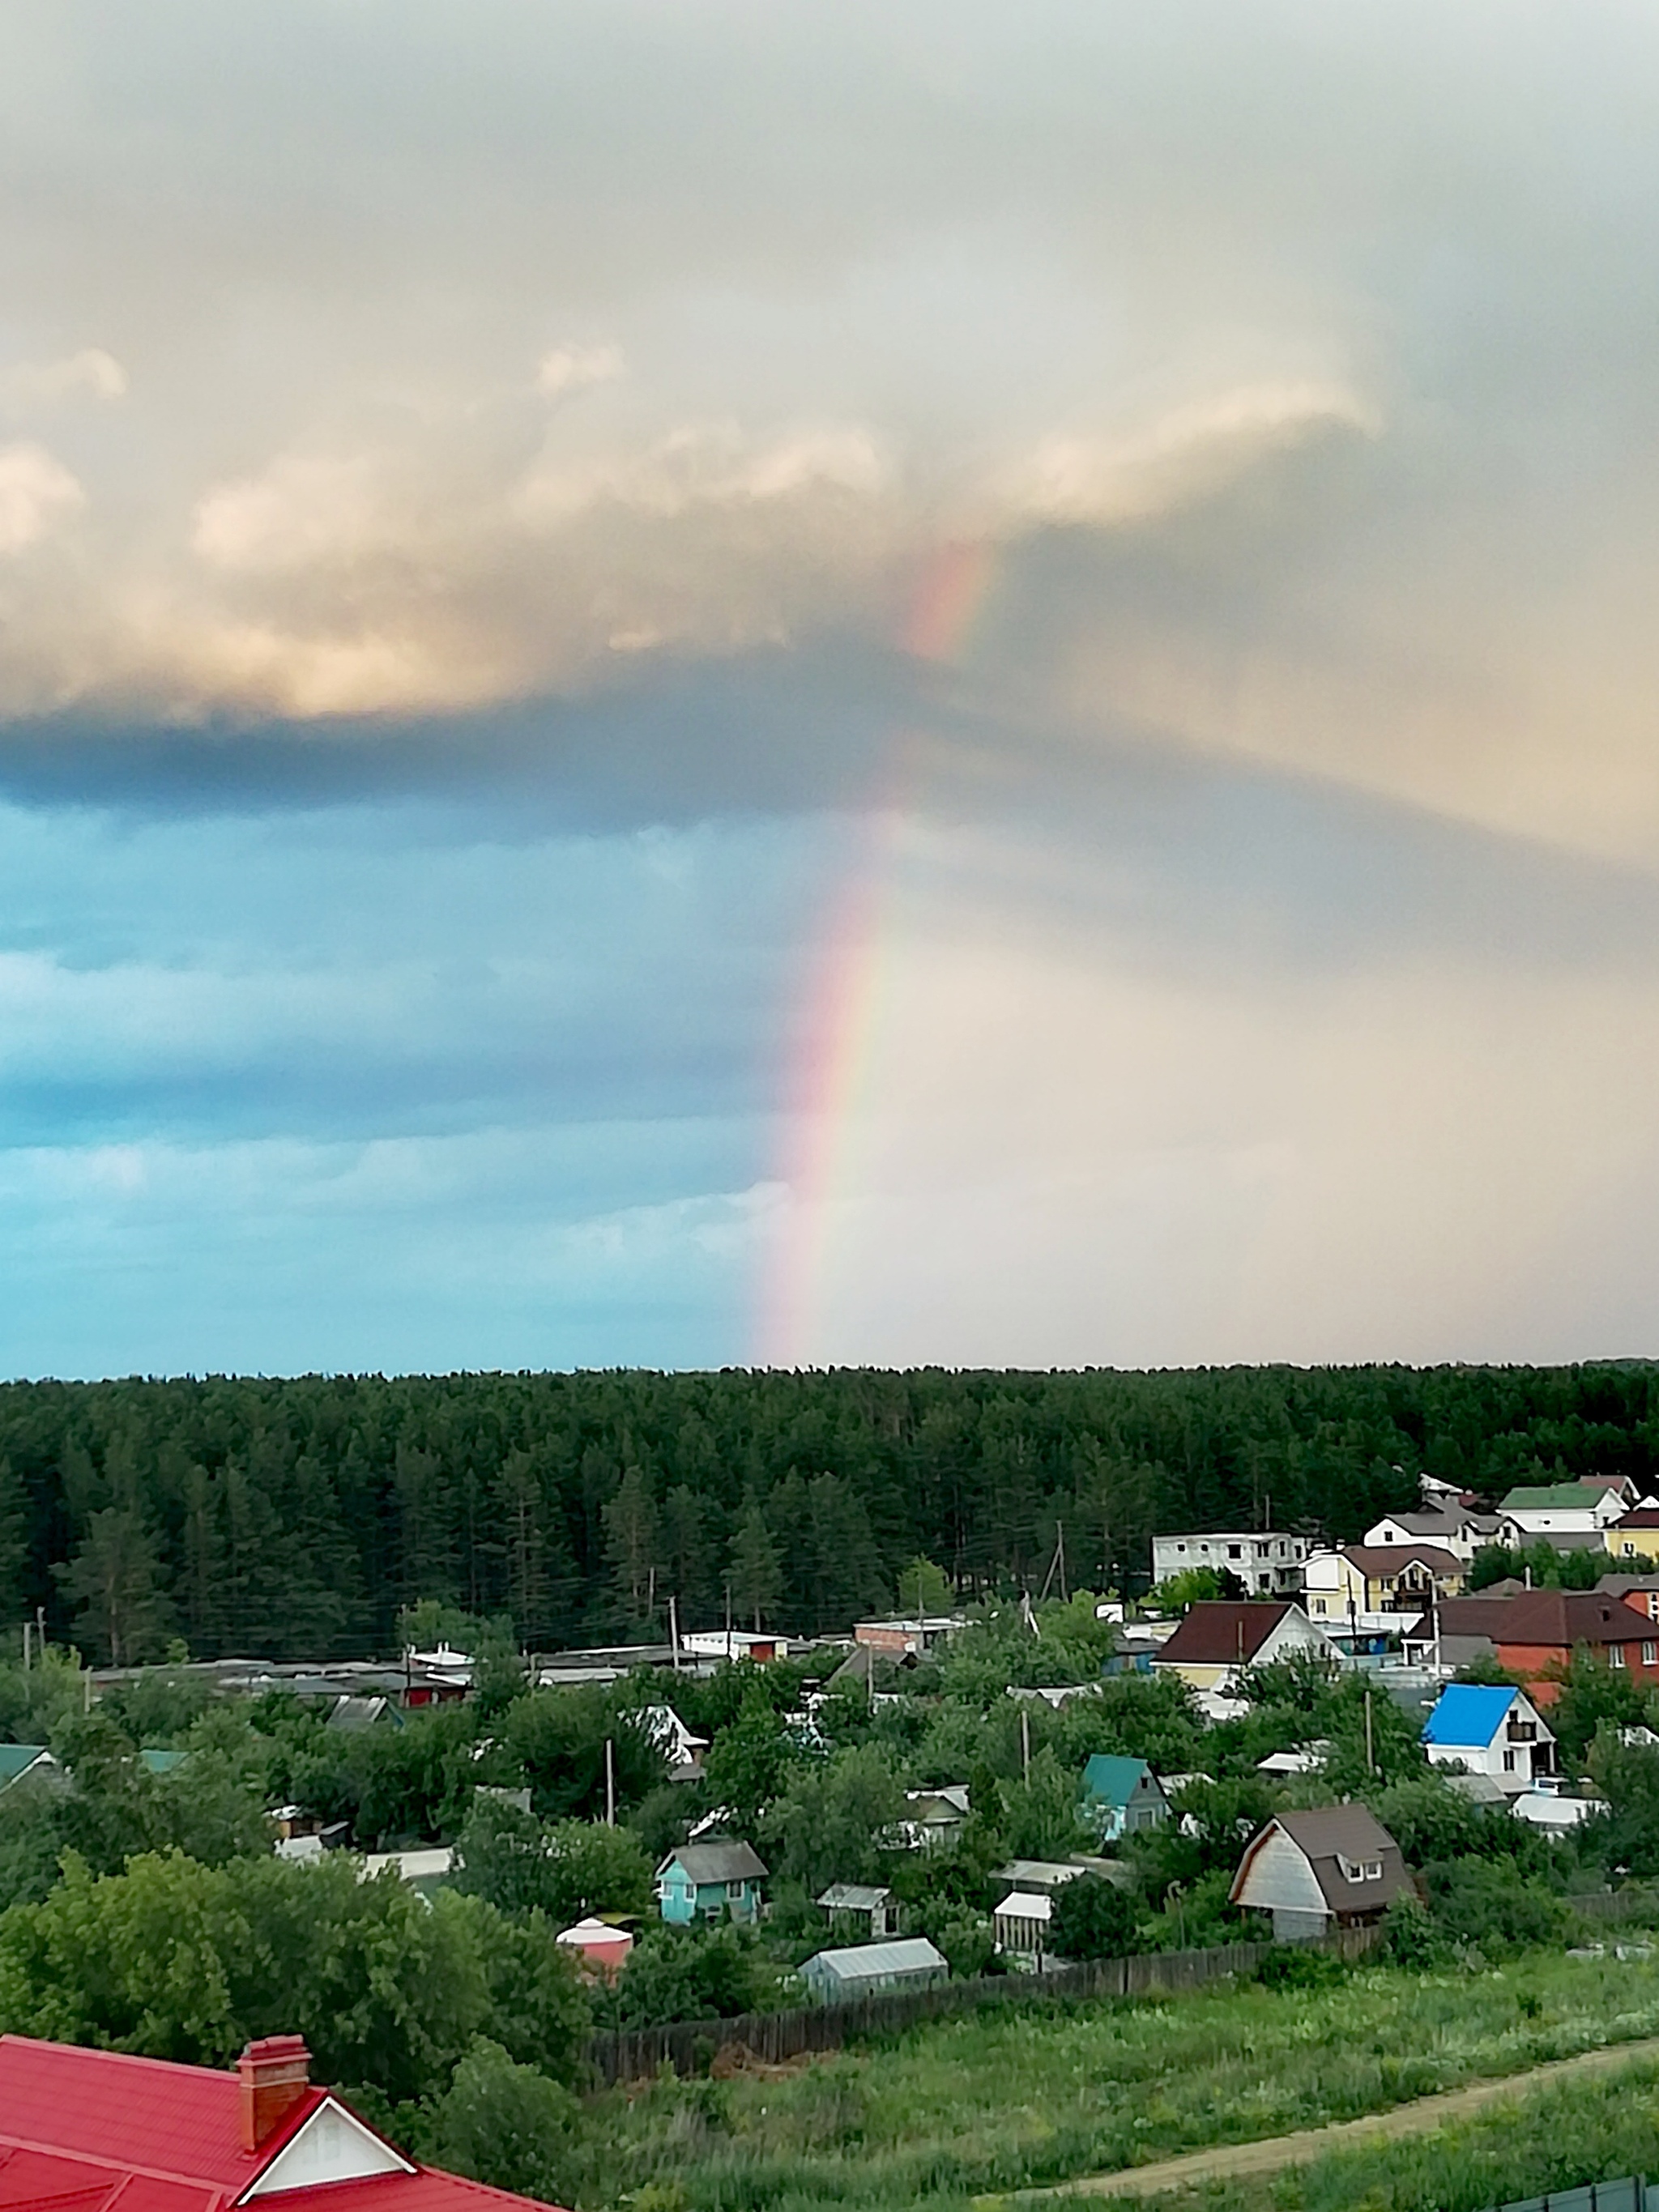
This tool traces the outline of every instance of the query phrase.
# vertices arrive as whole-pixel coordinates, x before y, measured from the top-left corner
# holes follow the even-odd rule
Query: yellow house
[[[1449,1550],[1425,1543],[1398,1547],[1354,1546],[1311,1556],[1306,1565],[1306,1605],[1310,1619],[1336,1633],[1349,1630],[1366,1633],[1390,1631],[1425,1612],[1435,1597],[1455,1596],[1463,1588],[1466,1571],[1463,1563]]]
[[[1609,1524],[1601,1533],[1607,1553],[1618,1563],[1651,1563],[1659,1559],[1659,1508],[1648,1506],[1635,1508],[1618,1522]]]

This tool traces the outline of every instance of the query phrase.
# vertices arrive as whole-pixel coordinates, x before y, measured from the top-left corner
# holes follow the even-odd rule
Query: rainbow
[[[890,955],[897,933],[897,860],[906,808],[914,799],[918,757],[926,750],[909,727],[893,731],[879,781],[860,810],[861,836],[816,937],[802,996],[806,1013],[784,1087],[784,1146],[773,1176],[788,1192],[781,1226],[758,1279],[752,1355],[761,1365],[804,1364],[815,1336],[832,1218],[838,1194],[854,1188],[854,1133],[860,1106],[874,1092],[876,1050]],[[1000,549],[993,543],[954,541],[938,547],[923,564],[908,595],[896,630],[902,648],[919,662],[953,665],[964,659],[994,588]]]

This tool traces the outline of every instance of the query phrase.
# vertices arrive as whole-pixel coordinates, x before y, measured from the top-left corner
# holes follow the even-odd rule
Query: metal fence
[[[1659,2185],[1650,2185],[1645,2177],[1633,2176],[1589,2185],[1527,2200],[1518,2200],[1492,2209],[1492,2212],[1659,2212]]]
[[[600,2033],[589,2039],[588,2057],[596,2077],[605,2084],[649,2076],[666,2063],[681,2075],[702,2071],[720,2049],[738,2047],[750,2059],[775,2064],[805,2052],[834,2049],[861,2038],[896,2032],[921,2021],[1012,2002],[1127,1996],[1193,1989],[1258,1966],[1275,1946],[1255,1942],[1054,1967],[1042,1972],[969,1978],[924,1990],[880,1993],[836,2004],[682,2022],[649,2028]],[[1374,1928],[1342,1930],[1299,1948],[1326,1949],[1350,1960],[1362,1955],[1378,1938]]]

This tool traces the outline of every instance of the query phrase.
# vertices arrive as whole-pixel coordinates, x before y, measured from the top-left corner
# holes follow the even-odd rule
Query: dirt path
[[[1267,2173],[1351,2144],[1429,2131],[1447,2120],[1462,2118],[1500,2100],[1526,2094],[1559,2081],[1602,2072],[1644,2059],[1659,2058],[1659,2037],[1598,2049],[1505,2077],[1427,2097],[1362,2118],[1249,2142],[1217,2147],[1110,2173],[1081,2178],[1047,2191],[1019,2192],[1021,2202],[1065,2195],[1104,2197],[1146,2195],[1218,2179]]]

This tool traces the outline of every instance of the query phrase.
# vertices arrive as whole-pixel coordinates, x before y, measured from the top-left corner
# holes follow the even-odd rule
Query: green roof
[[[1146,1759],[1121,1755],[1095,1754],[1087,1760],[1083,1772],[1083,1789],[1085,1796],[1123,1809],[1138,1785],[1151,1771]]]
[[[1589,1510],[1601,1501],[1601,1492],[1575,1481],[1540,1486],[1522,1486],[1512,1489],[1502,1500],[1499,1510]]]
[[[42,1754],[44,1747],[0,1742],[0,1790],[18,1779]]]

